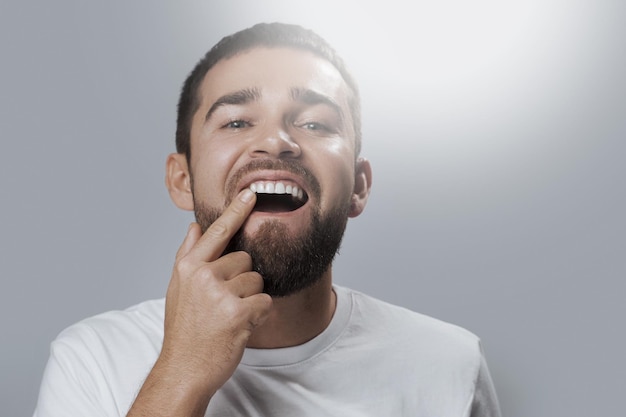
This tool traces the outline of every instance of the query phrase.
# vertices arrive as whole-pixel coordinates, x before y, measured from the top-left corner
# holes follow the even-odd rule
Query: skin
[[[172,199],[181,209],[193,210],[195,200],[214,207],[226,207],[222,215],[203,234],[198,224],[192,223],[178,252],[166,299],[164,343],[161,353],[127,416],[203,416],[213,395],[230,378],[240,361],[246,347],[273,348],[299,345],[315,337],[328,326],[335,309],[331,267],[326,271],[317,284],[293,295],[274,299],[263,293],[263,278],[253,270],[250,256],[242,251],[221,255],[233,235],[242,227],[245,234],[253,235],[261,224],[268,220],[278,220],[287,226],[290,234],[308,233],[313,206],[318,206],[323,213],[339,204],[348,204],[350,218],[363,212],[370,191],[371,169],[368,160],[355,157],[354,133],[348,105],[348,88],[338,72],[331,64],[309,52],[284,48],[255,48],[218,63],[207,73],[200,89],[202,102],[192,121],[190,164],[181,153],[169,155],[167,162],[166,183]],[[295,160],[312,173],[321,186],[319,196],[309,192],[309,202],[293,212],[269,213],[253,211],[256,196],[245,188],[254,180],[289,179],[307,189],[306,181],[288,172],[261,170],[245,176],[231,189],[228,184],[238,170],[256,159],[287,159]],[[232,92],[256,90],[255,98],[234,104],[214,105]],[[312,100],[293,95],[294,89],[315,93]]]

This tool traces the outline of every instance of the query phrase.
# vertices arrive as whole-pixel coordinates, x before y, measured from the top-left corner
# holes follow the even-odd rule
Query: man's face
[[[204,230],[213,222],[240,190],[250,188],[257,192],[257,205],[228,250],[246,250],[251,254],[256,268],[266,279],[266,290],[275,295],[286,295],[311,284],[327,270],[339,245],[351,207],[355,183],[355,143],[352,119],[348,103],[349,90],[338,71],[331,64],[309,52],[286,48],[256,48],[219,62],[208,72],[200,88],[201,103],[192,121],[190,170],[196,218]],[[291,275],[313,274],[305,284],[292,284],[300,277],[286,276],[291,270]]]

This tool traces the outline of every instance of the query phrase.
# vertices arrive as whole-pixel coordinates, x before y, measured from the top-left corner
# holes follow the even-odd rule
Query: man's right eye
[[[230,121],[223,126],[223,128],[236,129],[241,129],[249,126],[249,123],[243,120],[234,120]]]

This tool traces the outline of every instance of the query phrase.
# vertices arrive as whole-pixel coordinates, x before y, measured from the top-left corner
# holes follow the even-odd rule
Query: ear
[[[372,182],[372,174],[370,162],[366,158],[359,157],[356,162],[355,173],[355,180],[350,209],[349,217],[356,217],[363,212],[369,196]]]
[[[191,178],[187,161],[186,156],[180,153],[173,153],[168,156],[166,163],[166,176],[165,180],[169,193],[170,197],[177,207],[182,209],[191,211],[194,209],[193,196],[191,186]]]

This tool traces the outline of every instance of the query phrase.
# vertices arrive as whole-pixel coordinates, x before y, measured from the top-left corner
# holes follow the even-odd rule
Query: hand
[[[165,328],[163,347],[157,363],[176,373],[179,378],[210,397],[230,378],[240,361],[247,342],[254,328],[266,319],[272,304],[272,298],[263,292],[263,281],[261,275],[252,270],[251,256],[244,252],[235,252],[221,256],[232,237],[239,230],[254,207],[255,195],[248,189],[239,194],[221,216],[201,235],[200,226],[195,223],[190,226],[186,237],[177,254],[175,266],[166,297]]]

